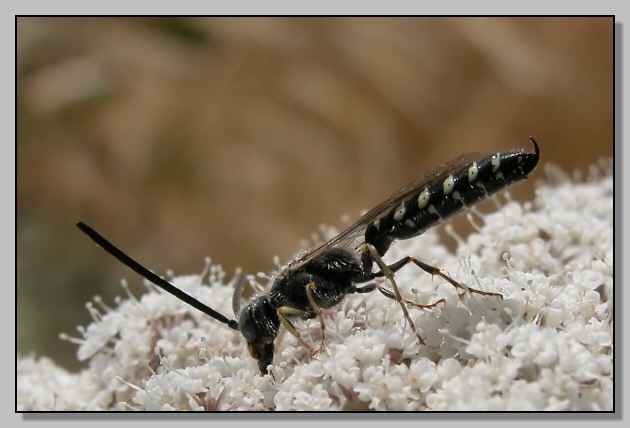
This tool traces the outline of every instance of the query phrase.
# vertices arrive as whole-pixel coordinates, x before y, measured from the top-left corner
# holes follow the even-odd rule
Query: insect
[[[466,287],[445,274],[440,269],[409,256],[387,266],[382,258],[394,241],[413,238],[482,200],[516,182],[525,179],[539,161],[539,148],[537,142],[530,137],[535,151],[527,152],[522,150],[484,155],[475,154],[465,155],[441,167],[427,177],[411,183],[371,210],[337,236],[291,261],[272,277],[267,292],[254,297],[239,312],[235,310],[236,319],[229,319],[171,284],[135,261],[86,224],[78,221],[77,226],[97,244],[121,262],[154,284],[227,326],[240,332],[247,341],[250,354],[256,359],[261,373],[265,373],[273,361],[275,340],[281,325],[314,355],[324,348],[324,325],[322,310],[332,308],[352,293],[368,293],[375,290],[400,304],[405,318],[414,331],[420,343],[424,343],[409,315],[407,307],[432,308],[444,300],[427,305],[419,305],[402,298],[393,274],[407,264],[414,264],[429,274],[439,276],[454,286],[467,292],[502,298],[501,294],[488,292]],[[295,319],[309,320],[317,317],[320,321],[322,336],[320,348],[314,352],[302,338],[294,325]],[[384,277],[391,285],[391,289],[377,283],[374,279]]]

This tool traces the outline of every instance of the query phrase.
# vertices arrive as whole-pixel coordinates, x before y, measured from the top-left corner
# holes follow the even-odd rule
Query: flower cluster
[[[484,216],[483,224],[465,240],[460,238],[456,256],[440,244],[436,230],[393,246],[384,259],[389,263],[411,254],[440,269],[466,286],[502,294],[502,298],[465,293],[409,264],[394,276],[404,298],[424,305],[445,299],[431,310],[409,309],[411,318],[424,343],[420,343],[397,303],[377,293],[349,295],[336,309],[325,311],[324,350],[314,357],[285,329],[276,340],[274,364],[269,373],[261,375],[241,335],[152,286],[139,298],[129,295],[112,309],[98,300],[88,306],[94,320],[77,339],[79,359],[90,361],[87,369],[71,374],[46,358],[19,357],[17,371],[17,405],[19,410],[479,410],[612,410],[613,404],[613,178],[609,175],[579,183],[567,181],[539,186],[535,202],[524,205],[508,201],[498,211]],[[214,264],[206,274],[172,278],[172,283],[223,314],[230,314],[234,283]],[[298,325],[301,335],[317,350],[323,337],[318,318]]]

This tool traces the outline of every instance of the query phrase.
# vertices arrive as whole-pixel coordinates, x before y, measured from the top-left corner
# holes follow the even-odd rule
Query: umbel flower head
[[[17,368],[17,409],[24,410],[442,410],[613,410],[613,180],[610,174],[581,182],[557,178],[553,184],[540,185],[533,204],[506,203],[494,213],[483,216],[483,224],[464,241],[447,228],[459,243],[454,255],[439,242],[437,232],[430,231],[417,238],[397,243],[384,257],[387,263],[412,255],[441,268],[460,283],[505,296],[458,295],[458,290],[438,277],[433,278],[411,264],[396,272],[396,280],[404,298],[425,305],[444,298],[444,303],[430,310],[408,309],[412,319],[425,343],[421,345],[402,315],[400,305],[376,292],[350,295],[338,307],[324,312],[325,330],[324,350],[314,357],[285,329],[276,340],[274,363],[270,373],[261,374],[240,334],[151,285],[143,296],[118,299],[114,308],[97,299],[88,306],[94,322],[81,330],[81,338],[64,337],[78,344],[77,358],[88,361],[88,368],[71,374],[47,358],[19,357]],[[231,314],[235,280],[227,277],[218,265],[210,265],[203,274],[172,277],[171,283],[222,313]],[[322,334],[318,318],[296,325],[304,339],[318,348]]]

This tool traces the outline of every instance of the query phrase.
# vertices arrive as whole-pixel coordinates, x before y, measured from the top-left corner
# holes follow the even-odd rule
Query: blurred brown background
[[[74,345],[58,340],[59,331],[77,335],[76,326],[90,322],[84,304],[96,293],[113,306],[113,296],[123,294],[118,281],[126,277],[137,295],[143,291],[139,277],[93,245],[73,224],[81,218],[156,272],[198,273],[208,255],[231,273],[238,265],[251,272],[272,270],[274,254],[285,261],[321,222],[339,226],[342,213],[355,217],[427,170],[468,151],[492,152],[531,147],[527,137],[532,134],[540,143],[543,162],[554,162],[570,170],[587,167],[600,156],[613,155],[613,18],[87,18],[19,18],[17,24],[17,245],[18,351],[48,355],[67,367],[77,368]],[[532,198],[532,181],[545,175],[540,167],[528,183],[513,190],[516,198]]]

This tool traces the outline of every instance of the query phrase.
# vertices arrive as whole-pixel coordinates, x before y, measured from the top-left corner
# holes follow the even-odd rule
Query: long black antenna
[[[231,320],[201,302],[173,285],[149,270],[134,260],[85,223],[79,221],[75,225],[97,244],[114,257],[140,275],[159,287],[209,316],[227,325],[234,330],[239,330],[239,323],[235,320]]]

